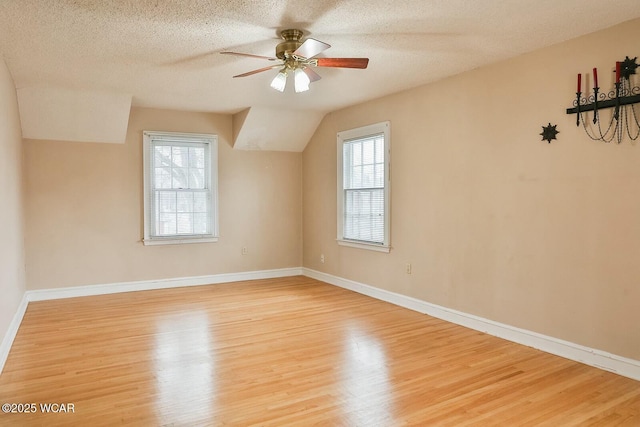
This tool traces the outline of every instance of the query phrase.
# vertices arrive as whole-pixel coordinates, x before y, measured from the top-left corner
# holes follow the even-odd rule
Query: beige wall
[[[233,150],[231,146],[232,120],[231,115],[221,115],[133,108],[125,144],[108,144],[25,140],[27,282],[30,290],[83,285],[181,277],[293,267],[301,266],[302,236],[301,153],[252,152]],[[217,243],[177,245],[147,246],[142,245],[142,130],[212,133],[219,134],[219,220],[220,238]],[[242,246],[248,247],[248,255],[241,255]]]
[[[22,177],[22,139],[16,92],[12,78],[3,60],[0,58],[0,223],[2,227],[0,242],[0,343],[4,337],[22,299],[25,289],[25,270],[23,219]]]
[[[304,266],[529,330],[640,360],[640,143],[607,144],[590,140],[575,124],[575,115],[564,114],[575,94],[577,72],[583,73],[583,85],[593,67],[599,67],[600,87],[611,89],[615,60],[639,55],[640,21],[635,21],[412,90],[327,115],[303,154]],[[392,253],[386,254],[336,245],[336,132],[386,120],[391,120]],[[558,140],[550,144],[541,141],[540,131],[550,122],[558,125]],[[412,275],[405,274],[406,262],[412,263]],[[326,263],[320,264],[320,254],[325,253]]]

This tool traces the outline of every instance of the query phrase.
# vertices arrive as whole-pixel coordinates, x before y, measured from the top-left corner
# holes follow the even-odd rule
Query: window
[[[217,241],[218,232],[217,219],[217,135],[157,132],[145,131],[143,135],[144,179],[144,244],[168,244],[210,242]]]
[[[390,121],[367,126],[337,133],[338,147],[338,244],[389,252],[390,244],[389,220],[390,200],[389,159],[390,152]]]

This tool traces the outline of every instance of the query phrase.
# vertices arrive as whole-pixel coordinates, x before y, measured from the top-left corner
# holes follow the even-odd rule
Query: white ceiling
[[[36,109],[37,91],[67,93],[59,102],[59,108],[68,108],[74,97],[69,92],[87,93],[92,100],[104,93],[106,104],[123,109],[121,99],[130,99],[133,106],[236,114],[253,106],[257,112],[247,116],[243,126],[251,126],[253,116],[261,125],[277,111],[285,118],[295,119],[306,112],[312,117],[307,123],[316,123],[318,115],[388,94],[420,85],[617,24],[640,16],[640,0],[305,0],[1,0],[0,5],[0,49],[18,89],[28,89],[29,99],[19,99],[22,116],[31,115],[30,122],[38,121],[42,108]],[[271,89],[269,84],[277,70],[233,80],[234,75],[273,64],[259,59],[219,55],[220,51],[231,50],[273,57],[279,29],[300,28],[309,36],[333,45],[320,56],[333,57],[369,57],[370,62],[367,70],[317,68],[322,79],[312,84],[309,92],[295,94],[290,86],[283,94]],[[299,151],[307,142],[292,141],[290,150]],[[261,149],[271,149],[269,144],[262,144]],[[108,102],[115,96],[119,102]],[[244,148],[252,143],[244,140]]]

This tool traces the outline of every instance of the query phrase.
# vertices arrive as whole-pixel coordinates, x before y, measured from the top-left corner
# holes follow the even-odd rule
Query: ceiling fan
[[[241,56],[277,61],[277,64],[250,71],[245,73],[233,76],[235,78],[249,76],[276,68],[282,68],[271,83],[271,87],[284,93],[288,74],[294,74],[294,88],[297,93],[309,90],[309,83],[319,80],[321,76],[314,71],[311,67],[325,67],[366,69],[368,65],[369,58],[315,58],[321,53],[332,46],[312,38],[308,38],[302,41],[303,31],[296,29],[287,29],[280,32],[283,41],[277,45],[275,57],[270,57],[251,54],[227,51],[220,52],[221,54]]]

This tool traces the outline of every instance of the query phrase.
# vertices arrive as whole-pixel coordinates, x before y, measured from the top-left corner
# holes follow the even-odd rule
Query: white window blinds
[[[389,241],[389,121],[338,133],[338,243],[371,249],[371,245],[388,249]]]
[[[385,235],[384,231],[385,199],[384,183],[385,177],[384,134],[379,134],[365,138],[346,142],[343,146],[344,198],[344,238],[354,240],[383,244]]]
[[[216,174],[213,154],[216,149],[215,135],[174,134],[153,132],[145,132],[145,242],[156,240],[165,241],[190,239],[213,238],[217,235],[215,216],[216,180],[211,178]]]

